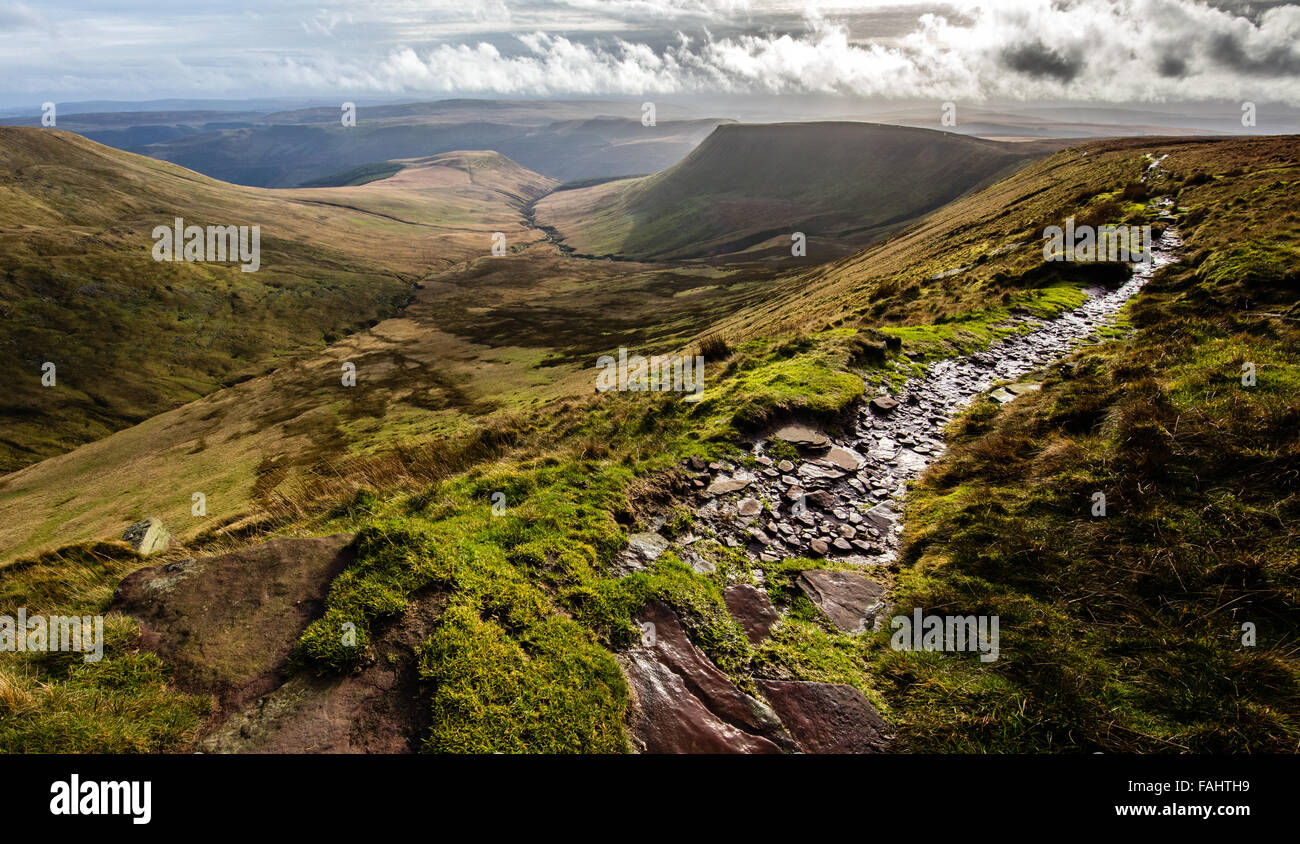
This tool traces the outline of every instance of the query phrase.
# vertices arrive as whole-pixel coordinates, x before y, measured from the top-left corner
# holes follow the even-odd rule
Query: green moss
[[[831,422],[862,399],[864,388],[862,377],[846,371],[851,354],[850,342],[853,331],[840,331],[789,340],[779,345],[763,344],[756,348],[752,345],[735,360],[720,382],[706,389],[695,411],[700,415],[707,415],[713,423],[705,428],[706,437],[730,437],[734,429],[753,430],[773,420],[797,415]],[[719,418],[725,420],[725,427],[712,421]]]
[[[423,747],[430,752],[507,753],[549,753],[621,752],[627,749],[622,727],[626,691],[621,672],[611,654],[593,641],[578,625],[553,617],[528,626],[523,634],[512,636],[505,626],[484,618],[463,603],[448,610],[434,635],[419,649],[421,678],[432,684],[432,727]]]

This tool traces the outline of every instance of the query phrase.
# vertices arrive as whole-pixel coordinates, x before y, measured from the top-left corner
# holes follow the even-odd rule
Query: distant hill
[[[389,178],[401,170],[404,165],[394,162],[380,162],[373,164],[363,165],[323,178],[304,183],[301,187],[307,188],[318,187],[332,187],[357,186]]]
[[[1037,143],[1002,143],[929,130],[862,123],[793,123],[789,124],[719,126],[696,150],[674,167],[655,175],[554,194],[537,203],[537,221],[557,231],[566,245],[581,254],[647,259],[682,259],[745,253],[749,256],[790,255],[792,233],[806,234],[810,260],[845,254],[877,240],[916,218],[1044,154],[1051,146]]]
[[[310,183],[356,167],[455,150],[476,149],[496,151],[537,172],[562,181],[658,171],[679,161],[720,123],[716,120],[665,122],[646,128],[637,119],[605,118],[559,121],[540,126],[492,122],[482,119],[445,123],[358,120],[356,127],[341,127],[335,114],[332,121],[236,127],[181,135],[138,146],[135,151],[179,164],[234,183],[268,187],[292,187]],[[106,131],[102,139],[115,142],[127,133],[146,134],[144,129]]]
[[[234,381],[262,373],[286,356],[321,345],[395,311],[410,298],[413,283],[429,271],[489,253],[493,231],[504,231],[513,241],[537,237],[523,226],[521,208],[555,184],[492,152],[462,152],[402,162],[403,170],[392,178],[358,187],[273,191],[224,184],[175,165],[111,149],[64,131],[0,127],[0,364],[11,376],[0,409],[0,472],[9,471],[98,438]],[[260,226],[260,270],[243,273],[237,263],[158,262],[151,255],[155,225],[171,226],[177,216],[190,225]],[[42,386],[42,366],[55,363],[56,385]]]
[[[263,187],[313,186],[356,168],[373,166],[395,159],[420,157],[458,150],[493,150],[532,170],[562,182],[658,172],[679,161],[724,120],[694,119],[686,112],[665,104],[655,126],[642,126],[639,108],[624,102],[584,101],[491,101],[460,99],[358,107],[356,126],[342,127],[339,105],[283,111],[224,111],[183,108],[167,111],[108,111],[101,113],[76,113],[60,108],[57,127],[109,146],[173,162],[229,183]],[[39,114],[0,121],[15,125],[40,126]]]

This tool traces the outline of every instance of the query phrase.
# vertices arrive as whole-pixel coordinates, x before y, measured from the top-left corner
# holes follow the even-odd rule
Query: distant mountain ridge
[[[108,111],[96,113],[58,112],[57,126],[106,145],[176,163],[222,181],[257,187],[300,187],[330,179],[341,173],[397,159],[421,157],[458,150],[493,150],[532,170],[562,182],[660,171],[683,158],[724,119],[692,117],[688,112],[665,105],[655,125],[643,125],[640,111],[627,103],[596,101],[491,101],[464,99],[357,107],[355,126],[342,126],[340,105],[320,106],[283,111],[178,109],[171,111]],[[40,126],[40,116],[4,120],[15,125]]]
[[[1043,155],[1061,144],[997,142],[931,130],[865,123],[790,123],[757,125],[731,124],[720,126],[682,162],[659,174],[555,194],[538,203],[537,220],[559,232],[566,245],[578,253],[640,259],[687,259],[744,253],[752,257],[791,255],[792,235],[803,232],[807,239],[810,260],[845,254],[882,238],[908,222]]]

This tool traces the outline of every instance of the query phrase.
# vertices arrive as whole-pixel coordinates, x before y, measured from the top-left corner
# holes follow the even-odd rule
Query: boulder
[[[164,526],[161,520],[155,517],[149,517],[135,523],[128,527],[122,536],[122,540],[127,543],[141,555],[146,556],[166,551],[170,546],[171,534]]]

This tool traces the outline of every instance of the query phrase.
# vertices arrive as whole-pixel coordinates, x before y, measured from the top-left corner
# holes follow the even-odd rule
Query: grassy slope
[[[870,242],[1039,153],[1029,148],[927,130],[856,123],[722,125],[680,164],[652,176],[555,194],[538,203],[539,221],[558,229],[577,253],[654,259],[696,257],[743,251],[756,246],[789,257],[791,232],[802,231],[808,236],[810,257]]]
[[[549,188],[550,182],[488,153],[471,168],[465,154],[424,161],[422,167],[387,184],[327,191],[273,192],[227,185],[168,164],[112,150],[63,132],[5,128],[0,133],[0,363],[14,376],[0,411],[5,430],[0,440],[0,471],[11,470],[107,434],[212,391],[220,385],[263,372],[286,355],[330,341],[398,308],[408,299],[412,282],[427,271],[486,252],[492,230],[518,230],[518,212],[501,191],[514,191],[518,204]],[[261,226],[261,270],[244,274],[236,264],[162,263],[151,260],[152,228],[180,216],[198,224]],[[57,364],[58,386],[41,386],[41,367],[46,360]]]
[[[1295,138],[1175,147],[1164,164],[1186,214],[1187,263],[1161,271],[1131,307],[1132,336],[1075,357],[1076,369],[1049,377],[1042,390],[1003,408],[986,401],[955,424],[952,451],[930,471],[912,498],[905,571],[897,600],[901,610],[1000,615],[1002,656],[993,667],[950,655],[879,652],[878,668],[908,746],[928,751],[1295,752],[1300,745],[1300,666],[1294,649],[1300,629],[1300,537],[1295,526],[1300,509],[1300,377],[1300,217],[1295,206],[1300,164]],[[1106,494],[1106,517],[1091,515],[1093,492]],[[1245,361],[1258,367],[1255,387],[1240,383]],[[1243,645],[1243,624],[1254,624],[1257,642]]]
[[[426,440],[419,447],[357,456],[341,472],[302,493],[262,529],[318,534],[349,527],[363,531],[362,557],[333,587],[327,614],[303,639],[299,658],[319,671],[347,670],[352,657],[333,648],[341,621],[356,620],[365,633],[400,616],[410,594],[428,586],[450,592],[449,614],[420,652],[435,722],[426,744],[432,750],[618,750],[626,691],[610,655],[631,641],[630,614],[649,596],[660,596],[680,609],[694,640],[743,687],[753,674],[853,683],[873,698],[909,739],[923,746],[1003,747],[1014,738],[1031,748],[1038,734],[1026,730],[1001,742],[988,734],[988,699],[1085,684],[1096,661],[1050,662],[1047,672],[985,694],[967,662],[892,655],[871,637],[842,637],[810,604],[791,598],[790,573],[814,563],[791,560],[765,568],[766,584],[791,612],[775,638],[755,652],[722,608],[721,586],[756,577],[750,563],[707,541],[697,545],[718,564],[714,574],[698,575],[669,554],[643,575],[615,580],[607,567],[627,534],[672,500],[674,458],[694,453],[715,457],[733,451],[739,428],[791,411],[832,418],[860,396],[862,380],[850,371],[882,362],[882,335],[858,325],[898,320],[915,325],[902,344],[923,355],[985,343],[1008,308],[1020,304],[1050,311],[1069,304],[1073,280],[1035,274],[1031,255],[1012,249],[977,264],[979,274],[909,288],[915,272],[904,257],[919,241],[904,239],[893,255],[897,287],[888,292],[889,273],[851,261],[818,280],[811,296],[788,299],[783,313],[759,302],[724,322],[736,348],[711,360],[705,401],[690,406],[665,395],[625,394],[550,403],[495,422],[463,441]],[[927,258],[928,265],[965,265],[1025,228],[1027,219],[1063,212],[1109,212],[1104,203],[1141,173],[1143,145],[1088,148],[1096,164],[1066,152],[1037,174],[1022,172],[967,209],[964,222],[941,213],[925,223],[950,232],[957,254]],[[1242,215],[1227,232],[1203,223],[1194,234],[1196,248],[1222,248],[1255,214],[1294,225],[1293,210],[1257,210],[1250,190],[1277,181],[1274,196],[1285,197],[1292,177],[1258,172],[1294,163],[1294,141],[1252,151],[1251,141],[1187,144],[1169,164],[1182,173],[1240,169],[1257,175],[1186,189],[1184,200],[1203,202],[1203,221],[1235,207]],[[934,590],[963,590],[974,581],[967,567],[982,565],[956,553],[981,542],[976,528],[1040,538],[1047,523],[1020,517],[994,522],[991,510],[966,507],[945,533],[943,509],[922,497],[914,506],[928,542],[916,571],[903,571],[900,603]],[[89,704],[60,665],[2,665],[13,699],[44,704],[0,712],[0,745],[60,749],[86,746],[55,727],[84,718]],[[1288,288],[1260,278],[1255,254],[1204,256],[1204,277],[1165,278],[1140,299],[1134,318],[1158,320],[1180,294],[1185,301],[1170,318],[1223,326],[1254,310],[1213,308],[1214,290],[1249,292],[1269,314],[1282,310],[1269,299]],[[1263,612],[1295,603],[1277,585],[1295,574],[1275,521],[1250,500],[1249,518],[1264,529],[1245,533],[1233,520],[1198,522],[1198,540],[1262,543],[1269,593],[1246,594],[1232,606],[1258,601],[1260,628],[1276,639],[1295,634]],[[103,587],[83,584],[49,595],[42,585],[86,568],[75,549],[0,576],[7,602],[45,610],[94,601]],[[1260,408],[1241,418],[1268,450],[1254,479],[1294,484],[1294,477],[1267,471],[1281,448],[1294,448],[1294,423],[1273,392],[1259,392]],[[184,748],[199,715],[175,713],[186,698],[166,695],[144,707],[134,729],[148,731],[156,744]],[[1216,663],[1218,681],[1248,683],[1281,701],[1294,682],[1274,653],[1260,654],[1265,673],[1238,672],[1231,662]],[[1034,593],[1057,583],[1033,583],[1040,570],[1019,566],[1009,587],[1027,591],[1006,611],[1005,632],[1017,608],[1044,624],[1061,624],[1059,611]],[[1206,404],[1197,386],[1218,358],[1208,355],[1201,376],[1170,399],[1216,415],[1205,424],[1232,432],[1231,394]],[[997,464],[960,446],[935,472],[970,471],[966,484],[1001,483]],[[1139,521],[1131,531],[1117,518],[1108,548],[1138,554],[1151,525]],[[1246,716],[1261,747],[1289,728],[1276,712]],[[1007,303],[962,310],[971,284],[1005,288]],[[1156,649],[1167,629],[1136,626],[1129,630],[1134,647]],[[1004,632],[1004,667],[1033,672],[1013,650],[1024,644]],[[1020,201],[1001,214],[991,211],[994,202],[1047,193],[1045,204]],[[1187,441],[1197,459],[1219,461],[1213,443]],[[1167,666],[1151,665],[1145,683],[1177,682]],[[1162,441],[1145,430],[1126,447],[1136,454]],[[1294,348],[1283,344],[1258,360],[1295,362]],[[137,659],[128,636],[110,651],[110,659]],[[506,492],[506,516],[491,516],[491,492]],[[119,725],[98,746],[131,746]],[[1258,330],[1282,336],[1285,319],[1266,317]],[[1062,710],[1072,729],[1092,725],[1077,709]],[[1001,489],[1014,516],[1026,491]],[[669,510],[671,530],[688,529],[689,514]],[[861,297],[874,288],[885,302],[877,314]],[[926,313],[948,318],[938,329],[921,331]],[[1214,609],[1194,591],[1172,600]],[[990,421],[978,416],[965,423],[972,438]],[[1152,581],[1157,596],[1175,588],[1167,578]],[[1076,454],[1045,452],[1067,469]],[[1146,363],[1157,375],[1168,359],[1156,354]],[[1143,477],[1135,494],[1151,495]],[[963,686],[982,693],[961,698]]]
[[[360,166],[323,178],[304,183],[301,187],[324,187],[357,186],[384,179],[389,177],[400,171],[402,165],[392,162],[380,162]]]
[[[544,408],[564,397],[592,393],[591,367],[597,355],[621,346],[644,351],[675,349],[725,314],[771,295],[771,274],[735,274],[708,269],[685,271],[650,266],[565,260],[546,244],[513,239],[537,235],[507,229],[512,247],[506,256],[483,258],[427,276],[402,314],[256,377],[0,479],[0,507],[12,515],[0,524],[0,563],[76,541],[116,538],[130,522],[146,515],[160,515],[182,542],[209,530],[238,530],[283,496],[341,473],[363,486],[372,471],[355,468],[351,461],[367,454],[469,436],[481,426]],[[344,360],[357,365],[357,387],[342,388],[339,373]],[[209,500],[206,517],[191,515],[190,494],[202,490]]]

